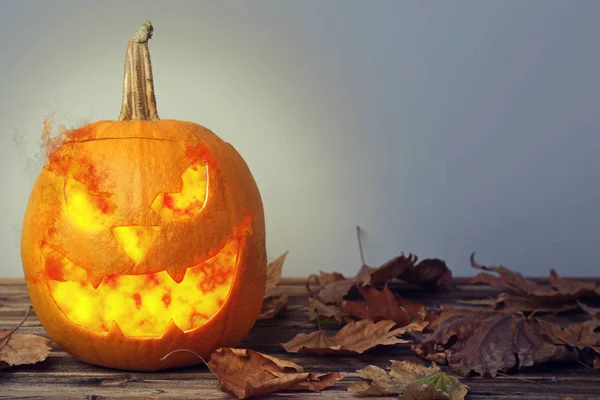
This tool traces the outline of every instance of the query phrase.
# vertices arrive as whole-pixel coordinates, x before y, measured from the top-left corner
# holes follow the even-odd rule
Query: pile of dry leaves
[[[355,372],[362,381],[351,383],[346,390],[359,395],[380,396],[398,395],[400,399],[462,400],[470,389],[449,372],[461,376],[477,374],[491,376],[549,362],[578,363],[600,370],[600,344],[596,332],[600,327],[600,309],[589,306],[588,301],[600,301],[600,288],[594,283],[561,278],[552,270],[548,286],[529,280],[505,267],[488,267],[478,264],[471,255],[471,265],[482,272],[470,280],[470,284],[487,284],[504,290],[497,298],[472,301],[467,303],[484,307],[477,310],[450,308],[441,304],[427,306],[419,301],[400,295],[389,288],[396,281],[408,283],[424,291],[453,290],[451,272],[441,259],[418,260],[416,256],[402,254],[378,267],[367,266],[362,256],[362,266],[354,277],[348,278],[337,272],[312,275],[307,280],[308,301],[299,307],[306,310],[307,319],[316,323],[315,330],[310,333],[300,333],[281,346],[286,352],[333,356],[340,355],[358,356],[378,346],[409,345],[417,355],[432,364],[428,366],[393,359],[387,371],[372,364]],[[344,378],[338,371],[319,375],[304,371],[300,365],[249,349],[220,348],[214,351],[206,365],[219,381],[222,390],[240,399],[284,391],[321,391]],[[31,335],[15,335],[15,331],[0,332],[0,367],[43,361],[49,349],[47,339]],[[279,285],[287,252],[268,265],[268,283],[259,320],[274,318],[288,310],[288,298]],[[562,327],[539,317],[543,314],[569,311],[576,308],[582,309],[588,318]],[[321,328],[325,323],[340,327],[336,333],[329,334]],[[443,372],[438,365],[446,366]]]

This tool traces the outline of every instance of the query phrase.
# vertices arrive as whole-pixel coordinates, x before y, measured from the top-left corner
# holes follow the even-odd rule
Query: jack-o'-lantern
[[[161,361],[164,355],[178,348],[188,348],[207,358],[216,347],[236,345],[251,329],[260,311],[266,277],[265,229],[262,202],[257,186],[245,162],[232,146],[196,123],[158,119],[148,45],[153,29],[148,20],[129,41],[126,56],[122,110],[118,121],[99,121],[69,132],[51,152],[31,194],[23,224],[21,248],[23,266],[31,300],[38,317],[49,336],[65,350],[82,361],[103,366],[134,370],[155,370],[198,363],[196,356],[181,351]]]

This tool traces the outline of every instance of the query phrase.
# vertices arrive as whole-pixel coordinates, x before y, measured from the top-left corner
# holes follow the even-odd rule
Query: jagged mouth
[[[185,332],[202,326],[219,311],[227,298],[231,289],[242,239],[233,237],[218,254],[208,260],[187,268],[180,282],[176,281],[165,271],[143,275],[108,275],[101,278],[98,285],[92,285],[88,271],[78,266],[46,243],[42,244],[42,254],[45,261],[44,265],[47,284],[57,306],[67,318],[76,324],[100,333],[106,333],[118,328],[125,336],[136,337],[163,337],[168,329],[176,327]]]

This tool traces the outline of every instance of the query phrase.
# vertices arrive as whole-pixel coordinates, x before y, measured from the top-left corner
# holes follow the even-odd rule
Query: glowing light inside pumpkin
[[[69,215],[81,225],[87,227],[102,224],[107,221],[116,208],[116,205],[106,196],[93,195],[88,190],[85,185],[74,179],[70,178],[66,178],[64,192],[65,190],[66,207]]]
[[[157,226],[124,226],[120,227],[115,227],[111,229],[116,239],[127,254],[134,262],[139,262],[146,253],[148,247],[158,228]]]
[[[161,193],[156,197],[151,206],[154,211],[163,216],[174,219],[184,219],[195,215],[201,211],[206,201],[208,189],[207,168],[205,165],[191,165],[182,175],[183,185],[182,190],[178,193]]]
[[[45,271],[49,288],[56,303],[61,310],[71,321],[98,332],[107,332],[114,320],[126,336],[147,337],[161,337],[171,319],[183,331],[194,329],[202,325],[220,309],[227,297],[231,288],[241,239],[231,239],[218,255],[200,264],[188,268],[183,280],[178,284],[164,271],[143,275],[108,275],[95,290],[88,280],[87,271],[79,267],[46,244],[42,245],[42,253],[45,260]]]

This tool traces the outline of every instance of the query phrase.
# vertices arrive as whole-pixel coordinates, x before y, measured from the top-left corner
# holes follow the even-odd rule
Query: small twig
[[[518,380],[525,382],[534,384],[541,388],[543,388],[545,389],[543,385],[538,382],[537,382],[527,379],[519,377],[517,377],[502,373],[503,372],[497,372],[497,375],[502,376],[506,378]]]
[[[297,310],[305,308],[307,308],[307,305],[298,305],[296,306],[290,307],[286,307],[286,310],[289,311]]]
[[[361,230],[360,226],[357,226],[356,228],[357,234],[357,238],[358,244],[361,260],[363,266],[366,265],[363,249],[361,237]]]
[[[0,342],[3,342],[1,346],[0,345],[0,350],[2,350],[8,343],[12,334],[22,326],[30,314],[33,308],[31,305],[30,305],[24,317],[20,323],[14,328],[12,329],[8,332],[1,338],[0,337]]]
[[[321,323],[320,322],[320,317],[317,312],[317,316],[315,320],[316,320],[317,326],[319,331],[322,331]]]
[[[204,358],[192,350],[188,349],[177,349],[168,353],[162,357],[161,356],[160,361],[163,361],[171,355],[178,352],[187,352],[192,354],[199,358],[207,367],[210,371],[210,368],[208,364],[204,359]]]

